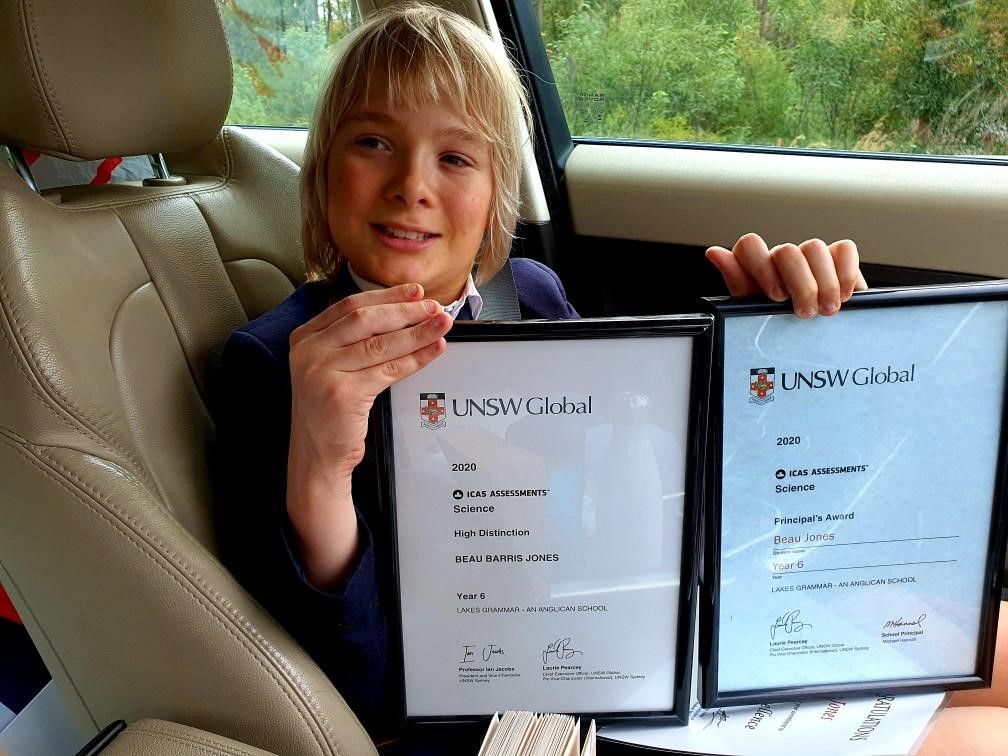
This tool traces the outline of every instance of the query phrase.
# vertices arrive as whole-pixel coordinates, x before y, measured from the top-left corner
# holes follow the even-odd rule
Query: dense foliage
[[[532,0],[573,135],[948,154],[1007,154],[1008,146],[1008,0]],[[229,120],[240,123],[305,126],[328,62],[328,50],[359,20],[354,0],[219,0],[235,58],[235,96]]]
[[[234,94],[227,122],[250,125],[308,127],[320,88],[330,65],[333,47],[360,19],[355,0],[218,0],[233,59]]]

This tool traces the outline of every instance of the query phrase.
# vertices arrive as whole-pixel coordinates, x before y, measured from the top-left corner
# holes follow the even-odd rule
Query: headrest
[[[61,0],[2,0],[0,10],[0,142],[65,158],[88,159],[190,150],[212,141],[220,130],[230,104],[232,86],[230,53],[215,0],[166,0],[152,3],[133,0],[89,0],[80,3]]]

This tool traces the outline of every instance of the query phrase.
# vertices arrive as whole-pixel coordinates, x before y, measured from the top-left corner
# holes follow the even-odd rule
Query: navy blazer
[[[353,473],[353,495],[358,517],[360,545],[356,562],[344,584],[329,592],[318,591],[306,581],[286,511],[286,471],[291,419],[291,382],[288,357],[290,333],[334,302],[358,290],[345,270],[333,283],[305,283],[277,307],[233,332],[224,349],[212,403],[217,439],[214,463],[218,488],[218,533],[224,560],[242,583],[293,636],[323,669],[370,732],[376,732],[401,718],[401,660],[389,651],[388,617],[396,614],[388,523],[379,509],[373,438],[369,437],[364,458]],[[516,258],[512,265],[522,318],[565,319],[578,317],[554,271],[530,259]]]

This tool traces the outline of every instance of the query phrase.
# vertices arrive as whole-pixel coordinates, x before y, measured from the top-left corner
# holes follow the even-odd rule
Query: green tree
[[[892,114],[888,121],[891,130],[899,133],[918,150],[929,152],[1008,154],[1008,127],[1005,122],[1008,105],[1005,83],[1008,79],[1008,9],[1002,1],[982,0],[969,4],[947,0],[927,0],[908,26],[904,50],[895,62],[889,107]]]
[[[762,36],[766,30],[762,25],[755,30],[746,30],[739,33],[736,39],[740,69],[745,82],[744,94],[738,103],[736,116],[739,141],[781,145],[789,144],[795,136],[794,114],[798,109],[799,89],[779,48]]]
[[[731,112],[744,87],[730,30],[721,22],[696,15],[693,5],[704,6],[684,0],[626,0],[610,18],[592,10],[570,17],[558,25],[562,34],[552,47],[557,65],[554,69],[573,132],[585,134],[612,133],[630,137],[652,137],[671,123],[684,124],[696,134],[716,132],[725,123],[725,114]],[[604,109],[598,107],[597,95],[604,95]]]
[[[331,47],[360,21],[354,0],[218,0],[233,57],[234,91],[228,122],[250,125],[307,126],[329,64]]]

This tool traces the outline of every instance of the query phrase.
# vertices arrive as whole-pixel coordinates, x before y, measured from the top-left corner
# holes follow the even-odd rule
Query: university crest
[[[421,404],[420,408],[421,426],[433,430],[447,426],[444,418],[446,413],[445,402],[445,393],[422,393],[420,397]]]
[[[750,402],[760,405],[765,404],[774,400],[775,369],[772,367],[767,368],[758,368],[750,370],[750,381],[749,388]]]

